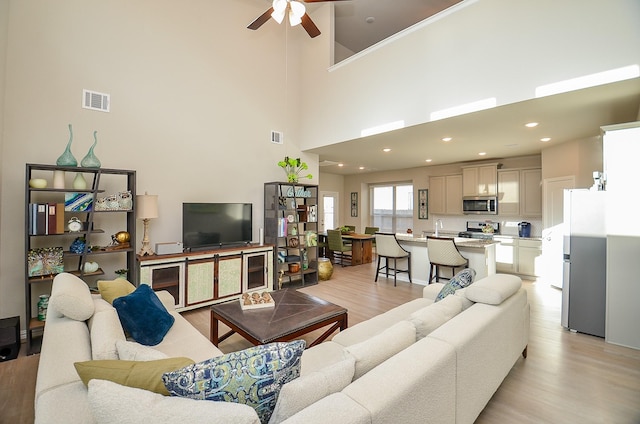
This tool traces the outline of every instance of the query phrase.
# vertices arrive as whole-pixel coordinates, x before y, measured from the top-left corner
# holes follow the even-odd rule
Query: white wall
[[[284,172],[275,164],[286,155],[300,156],[308,162],[317,183],[318,171],[316,155],[300,155],[298,127],[297,52],[300,41],[308,42],[308,35],[296,28],[269,22],[258,31],[247,30],[245,26],[269,6],[258,0],[215,1],[121,0],[100,1],[96,0],[0,0],[0,109],[2,151],[0,155],[0,317],[23,315],[24,281],[23,223],[25,163],[54,164],[68,141],[67,124],[72,123],[75,135],[72,150],[79,162],[92,144],[92,132],[97,129],[99,141],[95,153],[105,167],[137,170],[138,191],[159,195],[159,218],[151,222],[151,243],[181,240],[181,203],[186,201],[254,203],[254,240],[263,222],[263,182],[284,180]],[[82,88],[111,94],[111,113],[89,111],[81,108]],[[270,144],[270,130],[285,132],[285,145]],[[143,227],[138,223],[138,249]],[[109,244],[109,233],[103,243]]]
[[[634,64],[640,64],[640,3],[636,0],[542,0],[538,1],[466,0],[455,12],[394,40],[360,53],[329,69],[331,61],[323,55],[311,50],[305,57],[303,70],[305,93],[302,106],[305,111],[301,124],[303,148],[312,148],[360,137],[361,130],[385,123],[403,120],[407,126],[428,122],[431,112],[495,96],[499,106],[533,98],[537,86]]]

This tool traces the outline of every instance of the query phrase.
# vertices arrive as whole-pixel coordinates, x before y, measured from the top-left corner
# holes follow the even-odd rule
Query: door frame
[[[340,222],[340,205],[339,201],[340,199],[339,192],[333,191],[320,191],[319,194],[318,204],[319,214],[319,225],[318,232],[324,232],[326,231],[324,219],[324,197],[330,197],[334,198],[334,216],[335,220],[334,224]]]

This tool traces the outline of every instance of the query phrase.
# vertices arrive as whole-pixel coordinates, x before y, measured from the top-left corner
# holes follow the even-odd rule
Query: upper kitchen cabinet
[[[463,167],[462,172],[463,189],[462,196],[495,196],[497,193],[497,172],[499,164],[495,163],[493,164],[486,164],[481,166]]]
[[[498,211],[500,215],[508,215],[528,217],[538,217],[542,216],[542,200],[541,177],[541,169],[509,169],[497,171],[498,181]]]
[[[462,174],[454,175],[429,177],[429,211],[433,214],[439,214],[462,215]]]

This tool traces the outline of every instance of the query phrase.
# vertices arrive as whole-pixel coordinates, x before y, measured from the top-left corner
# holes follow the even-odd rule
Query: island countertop
[[[474,248],[483,249],[489,246],[494,245],[499,243],[499,241],[492,240],[478,239],[455,237],[452,234],[450,238],[454,238],[454,243],[460,248]],[[399,241],[404,242],[426,244],[428,238],[419,236],[414,236],[411,234],[401,233],[397,233],[396,237]],[[449,234],[442,234],[440,236],[449,237]]]

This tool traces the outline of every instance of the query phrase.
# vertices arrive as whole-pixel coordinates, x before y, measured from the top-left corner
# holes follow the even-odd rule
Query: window
[[[381,232],[404,232],[413,226],[413,185],[404,183],[397,184],[371,187],[371,198],[372,206],[371,225],[379,227]]]

